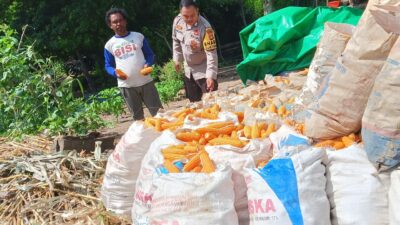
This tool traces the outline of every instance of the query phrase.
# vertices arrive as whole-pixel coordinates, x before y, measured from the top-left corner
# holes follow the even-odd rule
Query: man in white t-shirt
[[[106,12],[106,24],[113,30],[115,34],[105,45],[104,53],[105,61],[105,68],[108,74],[112,76],[118,80],[118,85],[127,105],[133,116],[134,120],[144,120],[143,102],[149,110],[152,116],[155,116],[162,105],[153,81],[149,74],[143,75],[140,72],[143,68],[154,65],[154,54],[149,45],[145,37],[140,33],[127,31],[127,14],[123,9],[113,8]]]

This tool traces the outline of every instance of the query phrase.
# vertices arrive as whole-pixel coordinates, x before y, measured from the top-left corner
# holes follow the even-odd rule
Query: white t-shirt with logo
[[[105,48],[109,53],[111,53],[115,60],[116,68],[122,70],[129,77],[125,80],[118,79],[118,87],[135,87],[142,86],[152,81],[151,75],[144,76],[140,74],[140,70],[143,69],[144,64],[146,63],[144,55],[142,51],[144,37],[141,33],[135,32],[130,32],[129,34],[123,37],[114,36],[106,43]]]

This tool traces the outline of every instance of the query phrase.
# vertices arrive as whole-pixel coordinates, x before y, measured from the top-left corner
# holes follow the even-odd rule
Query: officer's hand
[[[206,82],[207,84],[207,91],[211,91],[210,92],[214,90],[214,80],[211,78],[207,78]]]
[[[175,64],[175,68],[176,72],[180,72],[181,67],[180,69],[180,63],[178,62],[174,62]]]
[[[122,70],[118,69],[114,70],[116,71],[116,74],[118,78],[122,80],[126,80],[128,77]]]

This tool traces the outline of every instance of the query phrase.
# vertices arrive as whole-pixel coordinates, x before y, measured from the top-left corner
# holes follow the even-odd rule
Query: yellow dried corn
[[[198,143],[201,145],[206,145],[207,143],[206,139],[203,137],[201,138],[200,139]]]
[[[267,137],[268,136],[272,133],[276,131],[275,123],[270,123],[268,126],[268,128],[266,132]]]
[[[200,133],[194,132],[180,132],[176,134],[176,138],[182,141],[187,142],[197,141],[200,140],[201,136]]]
[[[211,123],[206,126],[208,128],[220,128],[228,126],[232,126],[235,124],[231,121],[228,121],[224,122],[215,122]]]
[[[148,118],[146,118],[144,123],[146,127],[154,127],[154,126],[150,121]]]
[[[260,135],[262,139],[264,139],[268,137],[268,135],[266,131],[267,130],[261,130],[261,135]]]
[[[198,166],[196,167],[189,172],[200,173],[202,169],[202,167],[201,166]]]
[[[268,112],[274,113],[278,113],[277,109],[275,105],[276,104],[271,103],[268,109]]]
[[[237,131],[233,131],[231,134],[231,138],[238,138]]]
[[[229,138],[219,137],[220,138],[216,138],[209,141],[209,144],[214,145],[230,145],[241,148],[244,147],[245,144],[240,140],[238,139]]]
[[[186,145],[184,148],[184,150],[188,153],[194,153],[198,152],[200,147],[197,145]]]
[[[348,138],[349,138],[353,141],[356,142],[356,138],[357,138],[355,134],[353,133],[349,135]]]
[[[161,124],[161,119],[159,118],[157,118],[155,122],[155,130],[159,132],[162,131]]]
[[[244,124],[240,123],[236,128],[236,131],[239,131],[244,129]]]
[[[177,148],[167,148],[160,151],[164,154],[173,154],[186,155],[188,153],[185,149]]]
[[[266,130],[268,126],[267,123],[263,122],[259,123],[258,124],[258,129],[261,130]]]
[[[204,134],[205,141],[206,139],[207,143],[208,141],[213,139],[217,137],[218,136],[213,133],[207,132]]]
[[[216,172],[215,171],[215,166],[211,159],[209,157],[208,153],[206,151],[202,151],[200,154],[200,158],[201,162],[203,168],[202,168],[201,172],[208,173]]]
[[[335,141],[331,140],[327,140],[319,142],[314,146],[317,147],[333,147],[335,143]]]
[[[339,141],[335,141],[334,145],[332,146],[337,150],[339,150],[345,148],[345,144],[343,142]]]
[[[211,112],[212,112],[219,114],[217,113],[221,111],[221,110],[220,106],[217,104],[215,104],[210,108]]]
[[[183,167],[183,171],[188,172],[189,172],[195,168],[195,167],[199,166],[201,161],[200,160],[200,153],[197,154],[189,160],[187,164]]]
[[[243,121],[244,117],[244,113],[242,112],[235,112],[236,116],[237,115],[239,123],[241,123]]]
[[[278,114],[280,117],[284,117],[286,114],[286,109],[285,105],[281,105],[278,110]]]
[[[161,128],[162,130],[171,129],[175,127],[181,126],[183,125],[183,121],[177,121],[175,122],[169,122],[163,123],[161,124]]]
[[[342,139],[342,141],[346,148],[347,147],[348,147],[352,145],[355,141],[351,139],[351,138],[347,136],[343,136]]]
[[[251,129],[251,138],[254,139],[259,138],[260,136],[260,132],[257,124],[256,124],[252,126]]]
[[[184,159],[188,157],[187,155],[179,154],[165,153],[167,154],[163,154],[164,158],[165,159],[173,161],[173,160],[177,160]]]
[[[203,113],[202,111],[200,117],[203,118],[207,119],[214,120],[218,118],[218,114],[214,113],[210,113],[210,112],[203,111]]]
[[[245,126],[243,130],[244,132],[245,137],[249,139],[251,138],[251,136],[252,130],[250,126]]]

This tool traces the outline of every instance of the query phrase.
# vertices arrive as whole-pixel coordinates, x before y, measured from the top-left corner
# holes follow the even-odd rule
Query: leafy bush
[[[166,103],[172,101],[176,96],[178,92],[182,89],[184,85],[183,80],[183,72],[178,73],[175,70],[174,62],[172,60],[167,63],[162,66],[163,67],[157,66],[154,67],[154,70],[151,75],[155,80],[159,80],[160,81],[156,83],[156,87],[160,96],[161,102]]]
[[[0,25],[0,135],[5,135],[13,137],[18,137],[24,134],[35,134],[48,129],[49,134],[72,134],[85,135],[90,131],[108,125],[101,117],[101,113],[108,113],[118,115],[122,113],[123,103],[122,97],[116,95],[118,89],[107,90],[94,97],[85,100],[84,98],[75,98],[73,94],[72,86],[76,81],[81,86],[78,80],[68,75],[64,70],[62,65],[50,58],[44,59],[37,55],[32,46],[19,46],[18,40],[13,37],[17,34],[6,25]],[[97,98],[108,98],[102,101]]]

